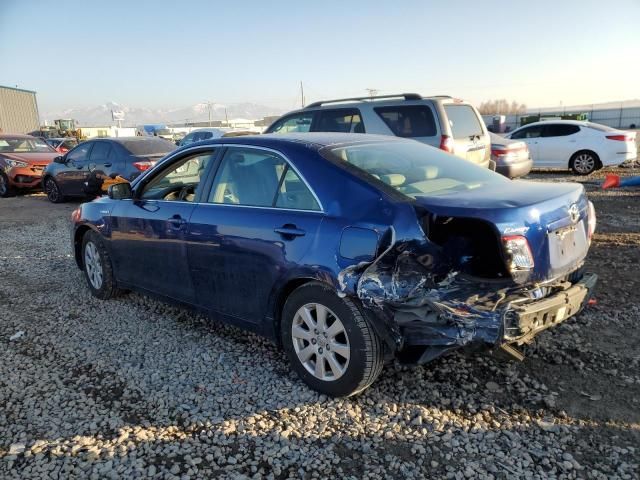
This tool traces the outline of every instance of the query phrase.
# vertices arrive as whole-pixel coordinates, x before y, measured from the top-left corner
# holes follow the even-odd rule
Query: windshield
[[[510,180],[489,170],[421,143],[413,142],[385,142],[325,148],[320,153],[333,162],[346,163],[367,174],[371,178],[381,181],[401,193],[410,197],[441,195],[455,191],[475,189],[487,185],[499,186]]]
[[[139,138],[129,141],[123,141],[122,144],[132,155],[158,155],[167,153],[177,148],[177,147],[174,143],[162,138],[154,137],[150,138]]]
[[[12,137],[4,137],[0,139],[0,152],[9,153],[46,153],[55,152],[55,150],[42,139],[38,138]]]

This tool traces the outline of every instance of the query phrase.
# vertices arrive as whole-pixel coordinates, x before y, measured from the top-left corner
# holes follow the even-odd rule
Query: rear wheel
[[[4,172],[0,172],[0,197],[6,198],[12,196],[16,193],[13,188],[10,184],[7,176]]]
[[[359,393],[372,384],[379,375],[383,366],[383,345],[367,319],[357,305],[349,299],[338,297],[331,287],[317,282],[311,282],[298,288],[289,296],[282,312],[281,333],[283,345],[293,369],[310,387],[322,393],[334,396],[349,396]]]
[[[571,158],[569,164],[570,169],[576,174],[581,175],[587,175],[591,173],[599,167],[599,160],[597,156],[594,152],[588,151],[581,151],[574,154]]]
[[[113,273],[111,260],[108,252],[100,235],[96,231],[90,230],[84,235],[82,243],[82,252],[83,268],[87,282],[92,294],[96,297],[105,300],[117,296],[123,292],[116,286],[115,277]]]
[[[53,203],[60,203],[65,201],[65,197],[63,196],[57,183],[52,177],[46,177],[44,184],[44,190],[46,194],[49,201]]]

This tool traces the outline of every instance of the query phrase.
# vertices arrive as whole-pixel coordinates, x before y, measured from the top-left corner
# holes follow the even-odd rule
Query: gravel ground
[[[68,217],[75,204],[50,205],[41,194],[0,200],[0,474],[0,478],[357,478],[640,478],[640,279],[637,274],[640,257],[640,189],[603,192],[586,185],[599,213],[599,228],[588,264],[602,278],[595,306],[557,328],[540,335],[522,363],[506,362],[487,355],[453,355],[416,369],[390,364],[376,383],[357,398],[334,400],[307,389],[289,370],[285,355],[264,339],[134,293],[106,303],[92,298],[69,253]],[[576,181],[574,177],[539,172],[533,178]]]

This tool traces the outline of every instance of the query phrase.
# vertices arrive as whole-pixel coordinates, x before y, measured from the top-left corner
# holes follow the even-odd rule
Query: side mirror
[[[108,198],[116,200],[130,199],[134,196],[131,188],[131,186],[128,182],[119,183],[109,186],[108,191]]]
[[[53,160],[55,163],[62,164],[66,164],[65,157],[63,156],[58,156],[53,159]]]

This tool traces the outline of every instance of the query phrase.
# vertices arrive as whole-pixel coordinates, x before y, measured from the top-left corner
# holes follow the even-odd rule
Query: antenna
[[[304,94],[303,83],[304,82],[300,81],[301,100],[301,107],[304,108],[305,104],[305,99]]]

